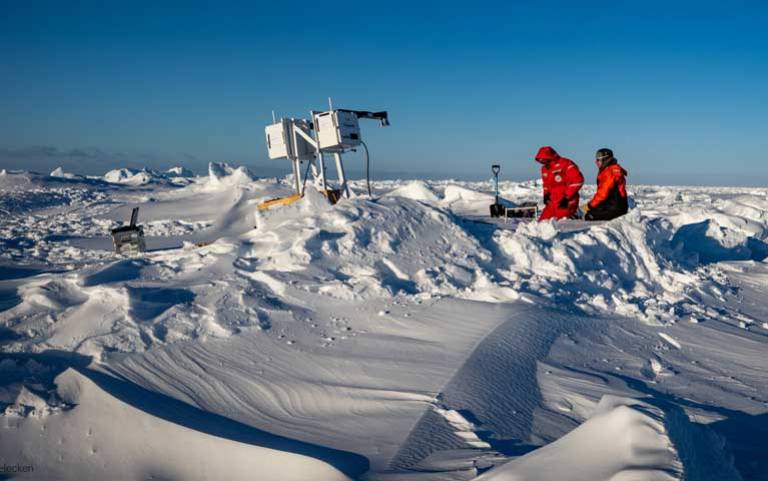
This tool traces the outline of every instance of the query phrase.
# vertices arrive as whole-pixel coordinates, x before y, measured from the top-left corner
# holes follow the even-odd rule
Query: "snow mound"
[[[71,173],[65,172],[61,166],[57,167],[57,168],[50,172],[49,176],[54,178],[75,179],[81,179],[84,177]]]
[[[73,408],[46,416],[43,436],[39,421],[31,417],[17,418],[14,422],[14,436],[0,435],[0,450],[7,459],[12,459],[21,464],[33,464],[36,479],[80,480],[85,479],[215,479],[248,480],[254,479],[282,481],[349,480],[346,476],[326,463],[307,456],[218,437],[175,422],[194,422],[189,419],[169,419],[169,414],[159,417],[125,402],[102,388],[111,385],[102,379],[99,384],[70,367],[56,378],[57,392]],[[115,429],[115,419],[120,419],[120,429]]]
[[[388,196],[400,197],[415,200],[432,203],[436,202],[440,199],[435,192],[429,186],[426,182],[419,180],[412,181],[393,190],[386,194]]]
[[[512,199],[519,200],[539,200],[542,194],[542,181],[539,179],[523,182],[500,182],[500,190],[501,194]]]
[[[580,426],[556,441],[488,472],[474,481],[539,481],[560,480],[581,481],[610,481],[623,480],[668,481],[674,480],[701,481],[712,479],[737,481],[741,478],[723,452],[721,440],[705,427],[692,424],[681,410],[671,408],[665,410],[646,402],[629,398],[606,395],[601,400],[592,416]]]
[[[453,184],[451,184],[445,187],[444,196],[442,202],[449,205],[458,202],[472,203],[481,202],[487,203],[489,204],[493,202],[494,197],[493,195]]]
[[[312,289],[319,288],[321,293],[340,298],[366,298],[396,293],[428,296],[461,293],[486,277],[480,266],[490,260],[490,254],[445,212],[416,200],[386,196],[375,202],[359,199],[341,202],[332,207],[315,189],[308,189],[306,197],[292,205],[259,218],[257,228],[248,236],[252,246],[241,259],[261,275],[280,279],[284,283],[290,278],[300,278]]]
[[[695,255],[693,261],[707,263],[723,261],[750,260],[761,261],[768,256],[768,200],[752,196],[741,196],[736,198],[717,201],[714,206],[707,208],[689,209],[669,219],[679,228],[674,241],[681,243],[684,248]]]
[[[226,163],[209,162],[209,176],[208,185],[221,187],[249,183],[257,179],[245,166],[233,167]]]
[[[191,170],[181,166],[176,166],[166,170],[165,173],[173,177],[180,177],[189,178],[194,177],[194,173]]]
[[[561,233],[552,222],[522,224],[516,232],[498,230],[494,236],[501,252],[509,258],[510,264],[501,274],[512,282],[515,289],[532,292],[561,303],[573,303],[588,312],[608,311],[653,322],[674,322],[677,316],[694,307],[690,302],[698,287],[702,285],[717,289],[715,282],[707,279],[707,274],[684,262],[691,257],[673,242],[676,231],[667,220],[644,218],[639,211],[635,211],[620,219],[582,231]]]
[[[111,183],[138,186],[147,184],[153,181],[153,177],[150,172],[143,170],[140,171],[127,168],[122,168],[109,171],[103,177],[104,180]]]

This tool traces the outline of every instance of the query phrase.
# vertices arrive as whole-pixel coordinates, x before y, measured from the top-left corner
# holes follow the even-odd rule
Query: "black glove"
[[[562,197],[559,202],[558,205],[559,208],[563,209],[567,208],[569,203],[569,199],[566,197]]]
[[[545,193],[543,197],[543,201],[544,205],[548,205],[550,200],[550,193]]]

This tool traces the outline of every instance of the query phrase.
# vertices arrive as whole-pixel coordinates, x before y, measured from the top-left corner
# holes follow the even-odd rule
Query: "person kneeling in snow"
[[[626,189],[626,179],[627,171],[619,165],[610,148],[600,148],[596,154],[596,161],[599,171],[597,178],[597,190],[593,198],[583,208],[585,215],[585,220],[610,220],[626,214],[628,210],[628,201]]]
[[[536,161],[542,164],[541,171],[543,186],[543,197],[545,206],[540,216],[539,220],[572,218],[576,217],[579,199],[579,193],[584,181],[583,176],[576,164],[569,159],[560,156],[552,147],[547,146],[540,148],[535,158]]]

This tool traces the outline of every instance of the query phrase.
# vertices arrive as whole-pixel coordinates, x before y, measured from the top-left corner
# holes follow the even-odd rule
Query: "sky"
[[[396,1],[348,2],[53,2],[0,0],[0,168],[48,171],[60,165],[70,172],[100,174],[119,166],[163,168],[181,164],[203,173],[208,161],[224,161],[270,175],[290,169],[286,160],[268,160],[263,130],[273,116],[308,117],[308,110],[325,110],[330,95],[336,107],[390,112],[391,127],[381,128],[376,121],[362,121],[362,135],[370,147],[373,177],[488,178],[491,163],[502,164],[502,178],[521,180],[539,175],[533,157],[539,146],[549,145],[581,165],[588,179],[596,175],[594,150],[609,146],[629,172],[629,182],[671,184],[768,185],[768,1],[676,1],[402,2]],[[362,172],[360,152],[348,154],[346,164],[354,177]]]

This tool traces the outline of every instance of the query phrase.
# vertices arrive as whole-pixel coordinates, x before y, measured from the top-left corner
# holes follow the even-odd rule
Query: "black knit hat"
[[[610,159],[614,157],[613,151],[611,149],[607,148],[602,148],[596,151],[596,159],[601,160],[606,160]]]

